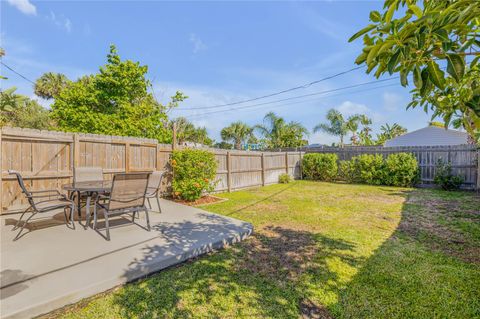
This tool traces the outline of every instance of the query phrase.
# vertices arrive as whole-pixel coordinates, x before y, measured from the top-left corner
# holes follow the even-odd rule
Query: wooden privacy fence
[[[9,169],[17,170],[24,176],[27,187],[34,189],[61,189],[63,185],[72,181],[74,167],[96,166],[102,167],[106,179],[111,179],[114,173],[161,170],[170,170],[169,161],[172,150],[172,145],[159,144],[156,140],[126,137],[68,133],[3,127],[0,132],[0,163],[1,171],[0,190],[1,194],[0,213],[15,212],[25,207],[26,202],[15,178],[7,173]],[[218,149],[207,149],[214,153],[218,163],[216,191],[220,192],[277,183],[279,175],[287,172],[296,178],[301,177],[301,152],[269,152],[229,151]],[[166,190],[171,180],[167,179],[167,183],[163,186]]]
[[[463,188],[470,189],[480,188],[480,149],[474,145],[459,145],[455,146],[423,146],[401,147],[363,146],[349,146],[341,148],[335,147],[303,148],[301,150],[307,153],[313,152],[320,153],[333,153],[337,154],[340,160],[349,160],[354,156],[365,154],[381,154],[384,156],[395,153],[405,152],[414,154],[419,164],[420,172],[421,184],[425,185],[432,184],[435,173],[435,168],[439,159],[451,163],[453,173],[462,176],[464,179]]]

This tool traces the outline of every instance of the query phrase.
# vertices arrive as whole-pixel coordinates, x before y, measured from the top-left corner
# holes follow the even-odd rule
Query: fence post
[[[478,149],[477,152],[477,175],[476,188],[480,193],[480,149]]]
[[[80,165],[80,142],[78,133],[75,133],[73,136],[73,165],[72,170]]]
[[[299,151],[299,170],[300,180],[304,179],[303,178],[303,174],[302,159],[302,151]]]
[[[227,188],[228,192],[231,192],[231,158],[230,151],[227,151]]]
[[[2,130],[0,127],[0,215],[2,214],[3,206],[3,178],[2,180],[3,172],[3,165],[2,160],[3,156],[2,151]]]
[[[261,155],[261,168],[262,172],[261,170],[262,176],[262,186],[265,186],[265,163],[264,152],[262,152]]]
[[[285,164],[286,174],[289,174],[289,170],[288,159],[288,151],[285,151]]]
[[[125,173],[129,173],[130,171],[130,142],[126,142],[125,145]]]

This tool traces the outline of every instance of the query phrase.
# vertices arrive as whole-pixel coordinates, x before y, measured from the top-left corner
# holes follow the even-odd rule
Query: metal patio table
[[[98,194],[107,193],[111,190],[112,184],[112,180],[107,180],[103,181],[88,181],[76,182],[63,185],[62,188],[70,193],[70,197],[71,199],[76,192],[77,196],[77,208],[79,217],[81,217],[81,198],[80,196],[82,193],[87,195],[86,204],[86,223],[85,227],[88,227],[88,223],[90,218],[90,205],[92,196]]]

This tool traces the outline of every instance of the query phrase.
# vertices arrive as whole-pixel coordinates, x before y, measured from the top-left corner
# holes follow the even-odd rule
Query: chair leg
[[[104,212],[104,215],[106,231],[106,237],[109,242],[110,240],[109,223],[108,217],[108,214],[105,210]]]
[[[144,209],[146,216],[147,228],[149,232],[151,230],[149,218],[148,208],[147,210],[146,208]]]
[[[13,240],[14,241],[15,241],[20,238],[20,236],[23,231],[25,227],[33,216],[36,215],[36,212],[32,212],[32,215],[27,218],[23,224],[20,230],[17,234]]]
[[[13,231],[14,231],[19,228],[20,223],[23,217],[32,207],[30,205],[28,208],[24,210],[24,211],[21,215],[19,219],[12,230]]]
[[[97,205],[95,202],[94,209],[94,229],[97,229]],[[88,224],[87,227],[89,226]]]
[[[70,219],[72,226],[73,229],[75,229],[74,217],[75,209],[75,205],[73,202],[70,209],[71,210],[70,215]]]
[[[135,221],[135,217],[136,211],[133,211],[132,216],[132,223],[136,222]]]
[[[152,205],[151,204],[150,199],[151,198],[147,197],[147,200],[150,210],[152,209]]]
[[[163,213],[162,212],[161,208],[158,194],[157,193],[156,199],[159,211],[159,213]]]

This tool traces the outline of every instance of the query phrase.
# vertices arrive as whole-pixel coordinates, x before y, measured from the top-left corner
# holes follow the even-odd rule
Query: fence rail
[[[338,155],[339,160],[349,160],[353,157],[363,154],[380,154],[387,157],[390,154],[404,152],[411,153],[416,157],[419,164],[420,171],[421,185],[429,185],[433,183],[433,179],[435,175],[435,169],[439,159],[451,163],[452,167],[452,172],[463,177],[464,181],[461,188],[470,189],[476,189],[480,188],[480,150],[478,146],[472,145],[457,145],[455,146],[422,146],[400,147],[364,146],[348,146],[341,148],[335,147],[301,148],[300,151],[307,153],[334,153]]]
[[[89,134],[56,132],[4,127],[0,132],[0,164],[1,170],[0,190],[1,194],[0,213],[7,213],[19,211],[27,204],[15,178],[7,173],[9,169],[17,170],[24,176],[27,187],[34,189],[57,189],[61,191],[63,185],[72,181],[74,167],[98,166],[103,168],[105,179],[111,179],[114,173],[142,171],[170,170],[169,161],[172,150],[172,145],[159,144],[156,140],[126,137]],[[216,192],[229,191],[250,187],[277,183],[279,175],[287,172],[296,177],[301,177],[300,166],[301,152],[274,152],[230,151],[218,149],[208,149],[214,153],[218,163]],[[168,189],[171,182],[168,178],[163,188]]]

